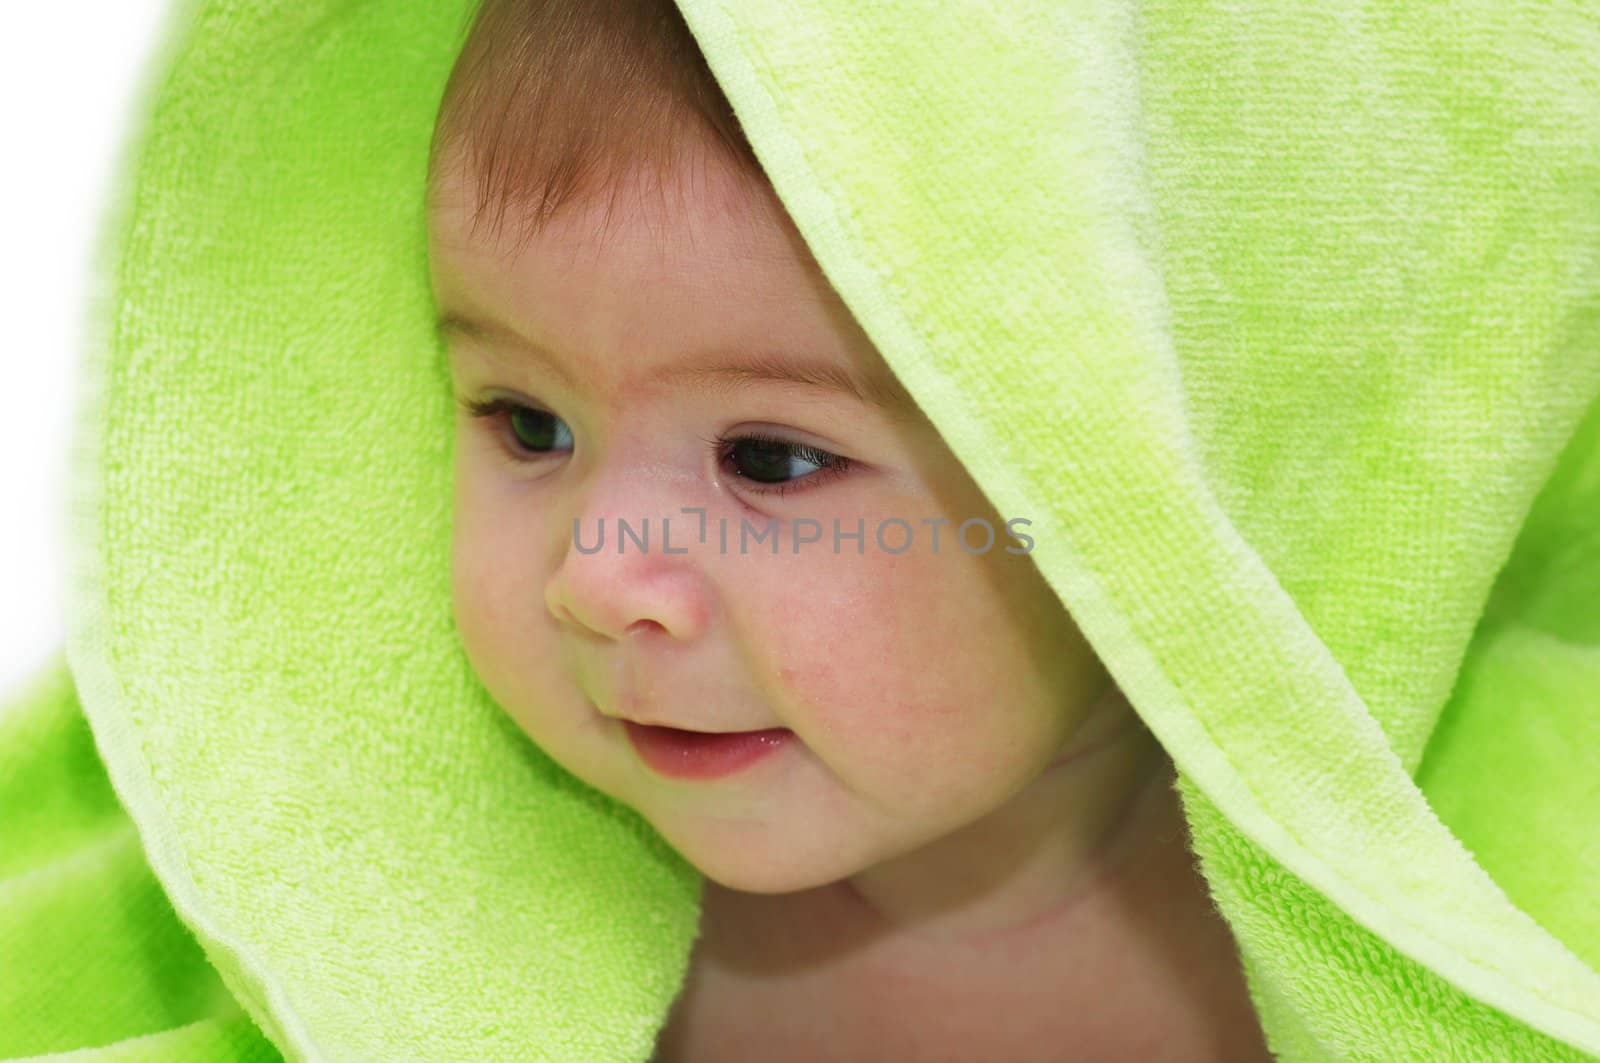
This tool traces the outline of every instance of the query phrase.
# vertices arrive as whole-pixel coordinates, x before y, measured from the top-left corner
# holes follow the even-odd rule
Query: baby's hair
[[[658,190],[686,148],[715,154],[737,174],[765,184],[766,178],[732,110],[673,0],[481,0],[444,90],[429,155],[429,196],[447,152],[477,175],[473,227],[492,206],[496,232],[510,207],[523,217],[519,240],[531,237],[565,205],[610,190],[612,197],[630,174],[653,178]]]

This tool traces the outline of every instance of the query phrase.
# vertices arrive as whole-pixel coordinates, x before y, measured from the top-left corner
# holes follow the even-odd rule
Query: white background
[[[0,702],[64,642],[64,517],[69,425],[74,408],[91,247],[105,204],[114,161],[133,122],[144,70],[169,19],[165,0],[94,0],[79,4],[22,3],[9,5],[0,39],[0,234],[0,293],[5,353],[0,362]]]

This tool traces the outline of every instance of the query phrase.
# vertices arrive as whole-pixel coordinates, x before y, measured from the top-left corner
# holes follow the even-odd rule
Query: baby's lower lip
[[[722,734],[713,734],[640,724],[624,720],[623,725],[631,743],[643,762],[659,774],[673,778],[704,780],[723,777],[748,767],[776,752],[793,740],[793,732],[784,728]]]

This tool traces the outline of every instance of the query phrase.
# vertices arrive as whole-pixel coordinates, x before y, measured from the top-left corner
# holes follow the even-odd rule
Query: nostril
[[[627,634],[632,635],[652,631],[665,632],[664,626],[658,622],[651,619],[641,619],[629,625],[627,629]]]

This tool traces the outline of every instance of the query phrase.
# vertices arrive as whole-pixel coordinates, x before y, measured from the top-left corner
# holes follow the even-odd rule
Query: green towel
[[[1173,760],[1200,867],[1234,935],[1271,1050],[1283,1060],[1568,1060],[1600,1055],[1600,191],[1600,13],[1592,6],[1481,0],[1456,4],[797,0],[679,0],[682,12],[793,221],[850,311],[999,512],[1031,517],[1037,567]],[[701,878],[641,817],[581,783],[531,745],[490,699],[462,653],[449,603],[451,389],[431,321],[422,189],[433,119],[470,13],[465,3],[208,0],[174,9],[107,214],[72,462],[69,639],[53,664],[7,698],[0,720],[0,1056],[109,1060],[645,1060],[683,978],[696,929]]]

